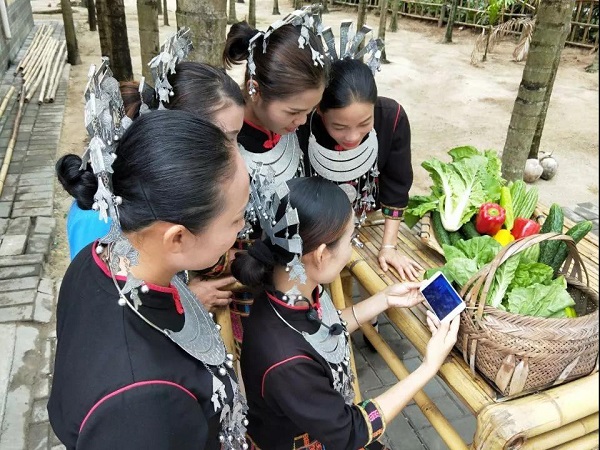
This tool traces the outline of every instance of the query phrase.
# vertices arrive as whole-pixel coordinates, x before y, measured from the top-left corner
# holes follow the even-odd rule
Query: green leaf
[[[492,286],[488,294],[488,297],[486,303],[494,307],[499,307],[502,303],[510,285],[513,280],[516,271],[519,265],[521,255],[517,254],[509,258],[497,268]]]
[[[507,302],[509,311],[515,313],[525,315],[541,317],[564,317],[561,312],[567,307],[576,305],[574,301],[566,289],[567,284],[565,278],[561,276],[554,280],[548,285],[537,283],[524,287],[520,287],[513,290],[508,294]]]
[[[548,285],[552,282],[553,274],[553,269],[548,265],[536,262],[529,262],[523,258],[523,254],[521,254],[521,260],[511,283],[509,290],[520,287],[527,287],[533,284],[540,283],[538,284]]]
[[[403,214],[403,220],[410,229],[428,212],[436,209],[438,205],[438,201],[436,197],[432,196],[412,196],[409,200],[407,207]]]
[[[462,146],[451,149],[448,153],[451,157],[453,162],[459,161],[459,160],[472,157],[473,156],[480,156],[481,154],[475,147],[471,146]]]
[[[443,271],[445,275],[448,274],[451,279],[461,287],[463,286],[478,272],[479,268],[477,264],[473,259],[463,258],[455,258],[448,262],[444,267]]]
[[[461,251],[468,258],[475,260],[480,268],[484,265],[492,261],[501,249],[501,245],[490,236],[484,235],[482,236],[473,238],[466,240],[460,241],[456,244],[456,248]]]
[[[458,258],[467,258],[467,257],[463,251],[456,247],[451,245],[443,244],[442,246],[444,253],[444,257],[446,261],[447,262],[453,259]]]

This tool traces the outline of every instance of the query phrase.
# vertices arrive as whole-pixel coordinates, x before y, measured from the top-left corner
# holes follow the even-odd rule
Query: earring
[[[250,97],[254,97],[256,95],[257,91],[255,84],[253,81],[249,81],[248,86],[248,95],[249,93]]]

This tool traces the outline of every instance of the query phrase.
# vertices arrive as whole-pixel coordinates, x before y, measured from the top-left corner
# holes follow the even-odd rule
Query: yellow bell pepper
[[[504,246],[511,242],[515,240],[514,236],[511,234],[509,230],[505,229],[500,229],[493,237],[493,239],[500,243],[503,247]]]
[[[564,309],[567,318],[576,318],[577,316],[577,314],[574,308],[570,306]]]

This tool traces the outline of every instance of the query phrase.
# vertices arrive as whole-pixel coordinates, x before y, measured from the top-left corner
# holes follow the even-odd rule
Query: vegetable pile
[[[522,180],[508,184],[502,179],[500,170],[501,162],[496,153],[490,150],[480,152],[472,146],[454,148],[448,152],[453,161],[445,163],[435,158],[424,162],[422,166],[428,171],[433,182],[430,195],[412,197],[404,216],[406,224],[410,227],[414,226],[422,216],[429,212],[434,233],[444,252],[446,265],[428,270],[425,275],[427,279],[437,271],[442,271],[449,280],[461,288],[485,265],[492,261],[503,246],[515,240],[538,233],[563,232],[564,219],[561,207],[556,204],[552,205],[543,226],[531,219],[538,201],[537,187],[528,188]],[[564,241],[544,241],[511,257],[497,269],[486,302],[490,306],[518,314],[553,318],[576,317],[573,299],[567,291],[567,281],[558,272],[568,256],[568,247]],[[592,228],[592,222],[584,221],[577,224],[566,233],[578,243]]]

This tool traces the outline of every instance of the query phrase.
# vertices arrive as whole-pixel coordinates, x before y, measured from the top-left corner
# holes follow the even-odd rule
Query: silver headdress
[[[324,55],[313,47],[310,43],[310,31],[319,35],[322,28],[320,14],[321,7],[318,5],[305,6],[300,10],[294,11],[283,18],[270,25],[266,32],[258,31],[250,40],[248,49],[249,55],[247,61],[247,66],[249,73],[249,78],[251,81],[256,73],[256,66],[254,60],[254,53],[256,45],[256,41],[263,36],[262,52],[267,53],[268,42],[269,38],[273,32],[285,25],[289,24],[301,27],[301,33],[298,39],[298,48],[303,49],[308,45],[314,66],[324,66]],[[249,93],[252,95],[257,92],[252,86]]]
[[[161,48],[159,54],[152,59],[149,63],[153,77],[154,86],[159,103],[158,109],[165,109],[164,103],[169,103],[169,97],[173,95],[173,88],[168,81],[167,76],[171,73],[175,73],[175,67],[181,60],[185,59],[192,49],[191,32],[188,27],[182,27],[173,35],[166,39]]]
[[[371,38],[362,49],[359,50],[361,43],[366,39],[366,35],[373,30],[365,25],[355,33],[352,32],[353,21],[343,21],[340,26],[340,37],[339,54],[336,48],[335,37],[331,27],[323,28],[321,35],[327,49],[326,53],[331,61],[347,58],[358,59],[368,56],[366,64],[368,65],[374,74],[380,70],[380,61],[384,45],[383,40]]]
[[[118,305],[129,307],[141,320],[170,339],[182,349],[202,363],[213,378],[212,402],[216,413],[220,410],[221,431],[218,436],[223,450],[245,450],[249,448],[245,438],[247,422],[245,417],[247,406],[231,373],[233,366],[233,355],[228,354],[219,333],[220,328],[183,281],[176,275],[170,283],[177,290],[184,313],[184,326],[179,332],[161,328],[153,323],[137,310],[141,304],[140,294],[147,294],[151,288],[142,280],[136,278],[130,271],[131,267],[138,264],[139,254],[121,230],[119,222],[119,207],[123,200],[112,192],[112,165],[116,158],[116,144],[132,121],[125,114],[118,83],[109,68],[108,58],[104,58],[98,71],[93,64],[90,68],[86,90],[85,125],[91,139],[83,155],[82,171],[90,162],[93,172],[98,177],[98,190],[94,197],[93,209],[98,211],[101,220],[112,219],[109,234],[101,239],[96,249],[98,254],[106,253],[107,264],[119,296]],[[128,274],[123,288],[118,284],[116,274],[124,268]],[[223,379],[229,380],[232,390],[231,407],[227,402],[228,396]]]
[[[251,175],[250,192],[250,199],[247,212],[250,221],[259,222],[264,233],[273,244],[294,255],[293,259],[288,263],[286,269],[289,273],[290,280],[297,282],[293,289],[286,293],[288,302],[293,304],[301,294],[297,285],[306,283],[307,278],[304,266],[301,261],[302,253],[302,240],[299,234],[299,218],[297,209],[292,207],[289,201],[289,188],[285,182],[278,184],[275,180],[273,170],[269,167],[258,166]],[[288,197],[283,216],[278,219],[277,213],[286,197]]]

